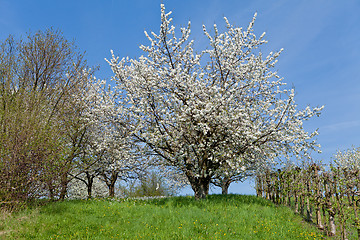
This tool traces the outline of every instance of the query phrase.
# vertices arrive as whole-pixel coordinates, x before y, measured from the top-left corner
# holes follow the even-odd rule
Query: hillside
[[[44,206],[31,209],[9,216],[2,216],[4,221],[0,221],[0,228],[1,236],[7,239],[323,239],[322,234],[314,227],[304,222],[300,216],[296,216],[289,208],[276,206],[268,201],[253,196],[241,195],[210,195],[206,200],[196,201],[191,197],[176,197],[144,200],[134,199],[108,200],[75,200],[51,203]]]

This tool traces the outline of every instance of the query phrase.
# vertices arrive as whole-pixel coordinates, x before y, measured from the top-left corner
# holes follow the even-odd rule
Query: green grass
[[[6,217],[0,228],[1,236],[7,239],[247,239],[323,239],[322,235],[315,227],[303,222],[300,216],[295,215],[290,208],[278,207],[266,200],[254,196],[238,195],[210,195],[206,200],[196,201],[191,197],[175,197],[163,199],[143,200],[80,200],[51,203],[41,207],[28,210]]]

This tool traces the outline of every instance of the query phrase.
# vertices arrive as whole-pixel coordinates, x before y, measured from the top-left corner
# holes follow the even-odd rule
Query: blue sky
[[[236,26],[247,26],[254,13],[259,13],[254,28],[258,35],[265,31],[268,44],[262,51],[266,53],[284,48],[276,68],[289,87],[294,86],[297,94],[296,99],[300,107],[325,105],[322,115],[304,124],[309,131],[319,128],[318,142],[322,145],[323,154],[314,154],[314,158],[329,162],[333,154],[337,151],[360,145],[360,13],[360,0],[310,0],[306,1],[266,0],[162,0],[134,0],[130,1],[112,0],[32,0],[0,0],[0,40],[4,40],[10,33],[17,37],[25,36],[26,32],[53,27],[61,30],[67,39],[74,39],[81,50],[86,52],[86,57],[91,65],[101,65],[97,76],[106,79],[110,78],[112,73],[104,58],[110,58],[110,49],[120,56],[138,57],[141,53],[137,46],[148,43],[143,33],[144,30],[158,32],[160,21],[160,2],[165,3],[166,9],[173,11],[174,24],[178,27],[186,25],[189,19],[192,23],[192,37],[197,41],[196,45],[199,49],[207,43],[201,29],[202,23],[210,28],[213,24],[222,25],[224,15]],[[247,181],[243,184],[235,184],[230,187],[230,192],[247,194],[255,192]],[[191,193],[189,188],[182,193]]]

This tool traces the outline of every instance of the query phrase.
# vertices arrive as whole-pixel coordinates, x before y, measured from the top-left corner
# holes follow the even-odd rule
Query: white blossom
[[[340,149],[334,156],[334,160],[336,164],[342,168],[356,169],[360,169],[360,147],[357,148],[353,147],[352,148],[344,151],[340,151]]]

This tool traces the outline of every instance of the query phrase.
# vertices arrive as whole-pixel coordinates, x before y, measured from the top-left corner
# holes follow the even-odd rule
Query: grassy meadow
[[[246,195],[209,195],[206,200],[197,201],[192,197],[176,197],[144,200],[132,199],[106,200],[101,199],[87,200],[73,200],[51,203],[40,207],[36,207],[10,215],[3,212],[0,220],[0,238],[7,239],[187,239],[269,239],[323,239],[323,234],[317,230],[315,226],[303,222],[301,217],[294,214],[292,210],[286,207],[279,207],[264,199]]]

